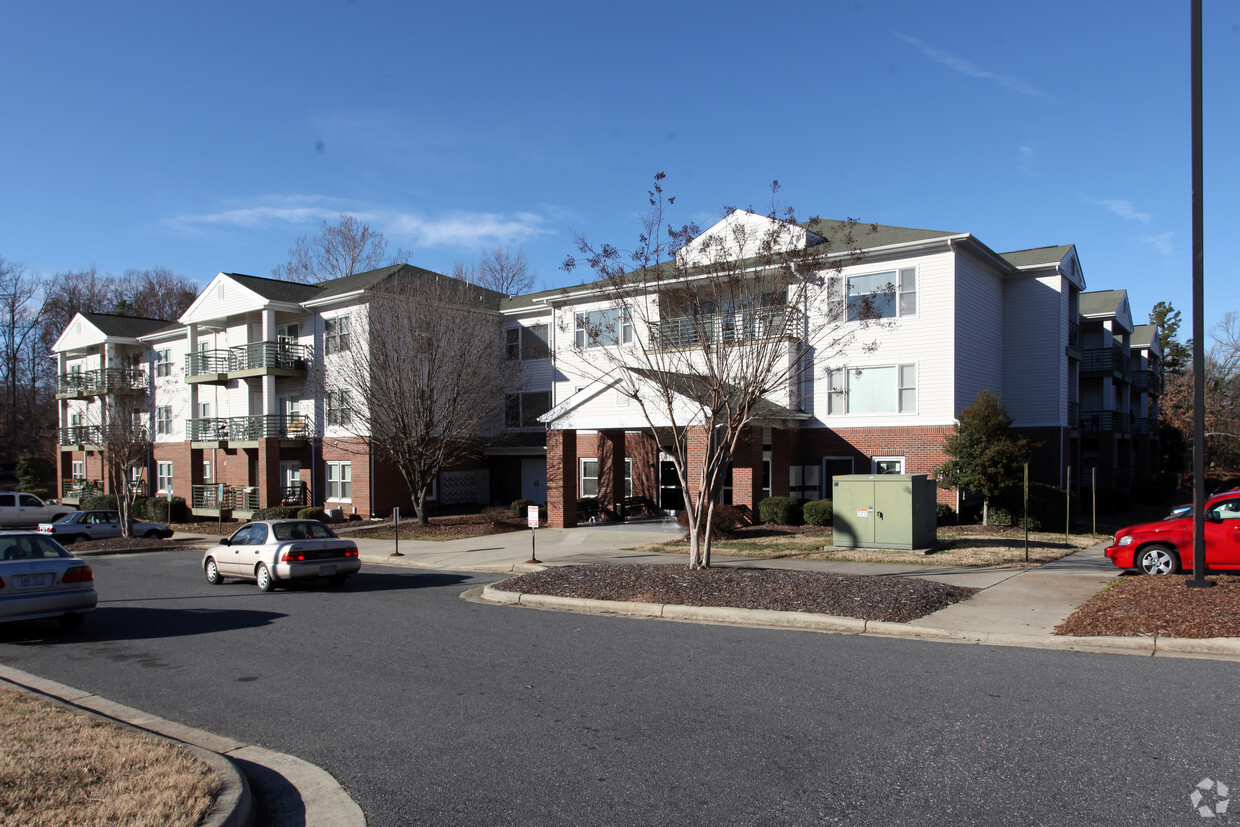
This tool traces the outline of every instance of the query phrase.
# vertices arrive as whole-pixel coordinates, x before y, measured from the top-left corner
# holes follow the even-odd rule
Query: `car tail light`
[[[286,563],[291,562],[302,562],[306,560],[305,552],[300,551],[285,551],[282,556],[281,561]]]
[[[82,565],[73,567],[67,570],[62,579],[62,583],[74,583],[93,582],[93,571],[89,565]]]
[[[344,556],[347,558],[354,557],[358,557],[359,553],[357,549],[350,549],[346,551]]]

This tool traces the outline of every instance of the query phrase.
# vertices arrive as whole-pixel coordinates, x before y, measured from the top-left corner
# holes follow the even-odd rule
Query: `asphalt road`
[[[342,589],[313,588],[262,594],[251,583],[206,584],[191,552],[91,558],[102,602],[81,631],[62,635],[50,625],[0,626],[0,662],[184,723],[295,755],[331,771],[364,808],[371,824],[763,824],[1200,824],[1190,796],[1205,778],[1240,790],[1240,665],[1221,662],[996,648],[558,613],[464,601],[461,592],[501,577],[368,567]],[[1197,805],[1218,803],[1217,785]]]

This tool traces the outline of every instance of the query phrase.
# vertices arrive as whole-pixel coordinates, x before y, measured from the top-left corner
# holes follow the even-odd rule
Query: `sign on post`
[[[532,505],[527,507],[527,520],[528,524],[531,529],[531,558],[525,563],[530,564],[539,564],[540,562],[536,556],[535,536],[537,532],[533,531],[539,527],[539,509],[537,505]]]
[[[530,528],[535,529],[539,527],[539,508],[535,504],[527,507],[527,514],[528,524]]]

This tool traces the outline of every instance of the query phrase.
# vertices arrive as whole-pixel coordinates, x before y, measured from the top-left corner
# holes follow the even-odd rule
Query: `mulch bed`
[[[1240,578],[1232,576],[1210,577],[1218,584],[1210,589],[1187,588],[1182,576],[1123,576],[1111,587],[1090,602],[1078,608],[1054,633],[1062,635],[1161,636],[1183,638],[1240,637]]]
[[[888,578],[773,569],[719,567],[695,571],[677,565],[595,565],[556,567],[496,583],[496,589],[525,593],[602,600],[808,612],[870,620],[909,622],[971,597],[978,590],[914,578]]]

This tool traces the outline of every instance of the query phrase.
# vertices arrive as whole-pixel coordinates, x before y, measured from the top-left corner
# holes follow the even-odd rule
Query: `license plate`
[[[329,565],[327,566],[320,566],[319,576],[331,576],[336,574],[336,565]]]
[[[16,576],[14,586],[18,589],[30,589],[45,588],[51,585],[54,575],[49,574],[20,574]]]

